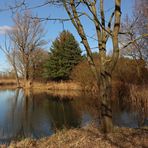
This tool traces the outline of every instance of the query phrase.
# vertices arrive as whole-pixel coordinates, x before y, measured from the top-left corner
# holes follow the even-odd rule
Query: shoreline
[[[27,89],[39,89],[43,90],[41,89],[46,90],[77,90],[81,91],[83,90],[81,86],[78,82],[68,81],[70,82],[62,82],[64,81],[58,82],[42,82],[34,81],[31,85],[29,81],[27,82],[28,84],[26,88],[24,84],[26,84],[22,81],[20,81],[20,88]],[[15,80],[11,79],[13,80],[9,79],[11,80],[0,80],[0,89],[7,88],[17,88],[17,84],[16,84]]]
[[[138,129],[115,127],[115,128],[113,133],[105,134],[101,133],[97,127],[92,124],[89,124],[82,128],[66,129],[64,129],[48,137],[46,137],[39,139],[32,139],[28,138],[18,141],[12,141],[9,146],[9,148],[18,148],[16,147],[23,148],[25,147],[30,148],[40,148],[45,147],[56,148],[63,147],[67,148],[71,147],[88,148],[93,148],[97,147],[102,148],[106,148],[130,147],[130,148],[147,147],[148,143],[147,139],[148,133],[148,127],[144,128],[136,128]]]

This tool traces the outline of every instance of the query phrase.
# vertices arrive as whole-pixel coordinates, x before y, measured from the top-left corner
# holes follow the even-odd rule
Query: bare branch
[[[22,2],[16,2],[14,6],[10,5],[6,8],[2,9],[1,7],[0,12],[6,11],[10,11],[15,12],[18,11],[16,10],[24,6],[25,8],[26,6],[25,0],[20,1]]]
[[[127,47],[137,41],[143,38],[148,37],[148,34],[144,34],[140,36],[135,39],[130,41],[119,50],[121,50]]]

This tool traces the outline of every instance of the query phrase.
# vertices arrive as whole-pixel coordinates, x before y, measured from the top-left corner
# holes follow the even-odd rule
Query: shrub
[[[144,62],[140,60],[138,61],[138,65],[139,67],[137,69],[137,64],[134,60],[126,58],[120,58],[115,69],[113,73],[113,81],[122,82],[122,83],[137,84],[147,84],[148,82],[148,71],[146,67]],[[96,84],[95,78],[93,76],[90,68],[85,58],[83,61],[74,68],[71,74],[71,78],[76,81],[80,82],[83,88],[83,89],[88,90],[97,89]],[[97,56],[94,57],[96,67],[97,65],[99,70],[99,64]]]

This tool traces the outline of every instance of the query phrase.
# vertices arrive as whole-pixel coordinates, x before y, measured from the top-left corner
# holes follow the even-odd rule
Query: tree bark
[[[111,91],[112,93],[111,88],[112,90],[111,83],[111,75],[108,73],[104,71],[105,72],[101,72],[100,81],[100,91],[101,107],[101,127],[103,128],[101,128],[104,133],[112,132],[113,128],[112,115],[111,98]]]
[[[22,87],[20,85],[19,77],[17,71],[17,69],[15,65],[13,65],[13,66],[15,73],[16,80],[17,84],[17,88],[18,88]]]
[[[25,66],[25,80],[24,78],[25,82],[25,88],[31,88],[32,84],[32,80],[30,78],[29,66],[29,62],[28,57],[26,57]]]
[[[98,74],[99,80],[98,86],[99,88],[99,94],[100,92],[99,98],[101,101],[101,128],[104,133],[108,133],[113,131],[112,113],[111,100],[112,92],[111,75],[111,71],[109,67],[108,68],[108,63],[105,61],[107,61],[106,56],[106,44],[102,44],[101,49],[99,55],[99,76]]]

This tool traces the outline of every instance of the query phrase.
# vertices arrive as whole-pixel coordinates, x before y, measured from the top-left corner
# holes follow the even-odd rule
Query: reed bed
[[[148,89],[147,87],[135,86],[133,85],[130,90],[130,103],[133,110],[137,110],[137,111],[139,115],[139,126],[143,126],[145,123],[145,119],[147,119],[148,115],[147,117],[148,113]]]

